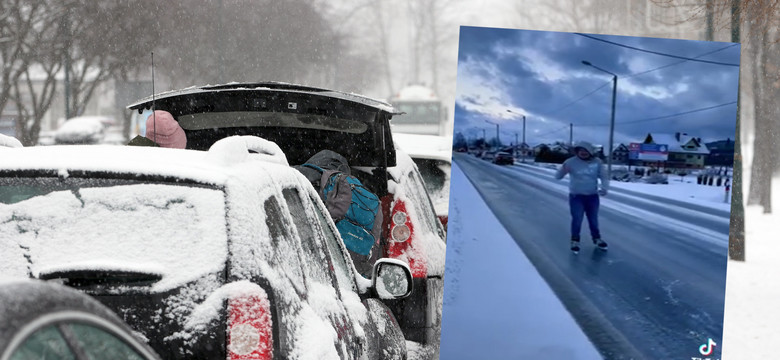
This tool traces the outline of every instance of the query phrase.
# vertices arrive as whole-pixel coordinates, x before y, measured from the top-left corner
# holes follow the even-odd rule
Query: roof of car
[[[225,91],[281,91],[286,92],[309,93],[320,95],[363,104],[374,108],[378,110],[395,114],[397,113],[392,106],[386,102],[361,95],[333,90],[302,85],[280,82],[269,81],[267,82],[235,82],[219,85],[194,86],[182,89],[163,92],[139,100],[127,106],[128,109],[141,109],[149,106],[153,100],[157,100],[184,95]]]
[[[168,177],[200,183],[218,185],[224,184],[230,174],[236,171],[234,165],[247,162],[249,158],[262,161],[250,161],[270,172],[278,172],[285,168],[291,169],[283,158],[273,158],[265,154],[251,154],[245,148],[241,149],[240,139],[245,137],[228,138],[218,146],[219,142],[209,151],[186,150],[144,146],[86,145],[63,145],[14,148],[0,148],[0,155],[4,160],[0,167],[0,171],[56,171],[60,177],[68,177],[70,172],[77,171],[157,176]],[[238,143],[239,148],[224,146]]]

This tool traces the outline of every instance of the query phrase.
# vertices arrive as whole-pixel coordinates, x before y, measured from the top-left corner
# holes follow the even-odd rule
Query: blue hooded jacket
[[[590,143],[582,141],[576,144],[574,148],[575,152],[580,149],[584,149],[592,156],[585,161],[576,155],[566,160],[558,170],[556,174],[556,179],[561,179],[568,174],[570,179],[569,186],[570,194],[590,195],[599,193],[599,180],[601,180],[600,189],[607,192],[609,186],[609,181],[607,173],[602,161],[598,158],[594,156],[594,148]]]

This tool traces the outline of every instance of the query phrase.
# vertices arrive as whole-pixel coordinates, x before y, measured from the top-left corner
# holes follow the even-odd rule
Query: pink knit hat
[[[160,110],[156,110],[153,114],[148,117],[146,121],[146,137],[154,141],[162,147],[184,149],[187,142],[186,136],[182,128],[169,112]]]

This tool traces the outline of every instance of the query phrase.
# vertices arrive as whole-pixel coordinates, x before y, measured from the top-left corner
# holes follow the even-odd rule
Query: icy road
[[[466,154],[454,153],[454,159],[496,216],[599,350],[608,359],[689,359],[693,357],[707,358],[699,353],[699,346],[711,338],[718,344],[710,358],[720,358],[726,272],[729,213],[613,188],[607,197],[602,197],[599,220],[602,236],[610,245],[608,253],[597,250],[590,241],[587,222],[583,223],[583,247],[578,255],[569,252],[569,238],[568,181],[556,181],[549,172],[524,166],[498,166]],[[462,227],[477,226],[481,224],[462,223]],[[458,189],[452,187],[452,196],[457,197]]]

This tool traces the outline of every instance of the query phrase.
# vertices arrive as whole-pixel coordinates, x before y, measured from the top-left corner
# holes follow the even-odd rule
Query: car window
[[[79,324],[73,323],[68,326],[77,340],[79,345],[89,360],[112,360],[116,359],[131,360],[142,360],[145,358],[139,354],[130,346],[122,340],[107,332],[98,328],[84,324]]]
[[[322,232],[326,241],[325,242],[331,257],[333,265],[333,271],[335,274],[340,288],[346,288],[355,291],[355,284],[348,269],[349,262],[345,259],[344,253],[339,245],[342,241],[339,235],[333,231],[329,224],[328,220],[325,216],[322,209],[318,206],[314,206],[315,211]]]
[[[287,220],[276,197],[272,196],[265,201],[264,206],[266,217],[266,223],[269,229],[274,247],[273,265],[278,268],[282,268],[293,284],[299,295],[303,296],[306,292],[305,287],[305,281],[300,262],[301,254],[289,230],[291,226]]]
[[[24,341],[20,347],[16,349],[10,359],[13,360],[25,360],[29,359],[46,360],[67,360],[76,358],[70,349],[67,343],[56,326],[51,325],[42,328],[36,331]]]
[[[297,189],[293,188],[287,188],[283,190],[283,195],[290,209],[293,221],[301,239],[301,245],[303,250],[306,255],[306,262],[304,269],[309,279],[333,286],[335,286],[334,280],[331,274],[329,261],[324,252],[322,241],[313,223],[310,219]]]
[[[413,170],[407,173],[404,189],[411,195],[410,200],[424,227],[429,231],[442,237],[444,236],[442,229],[439,226],[439,222],[432,204],[423,182],[416,172]]]

